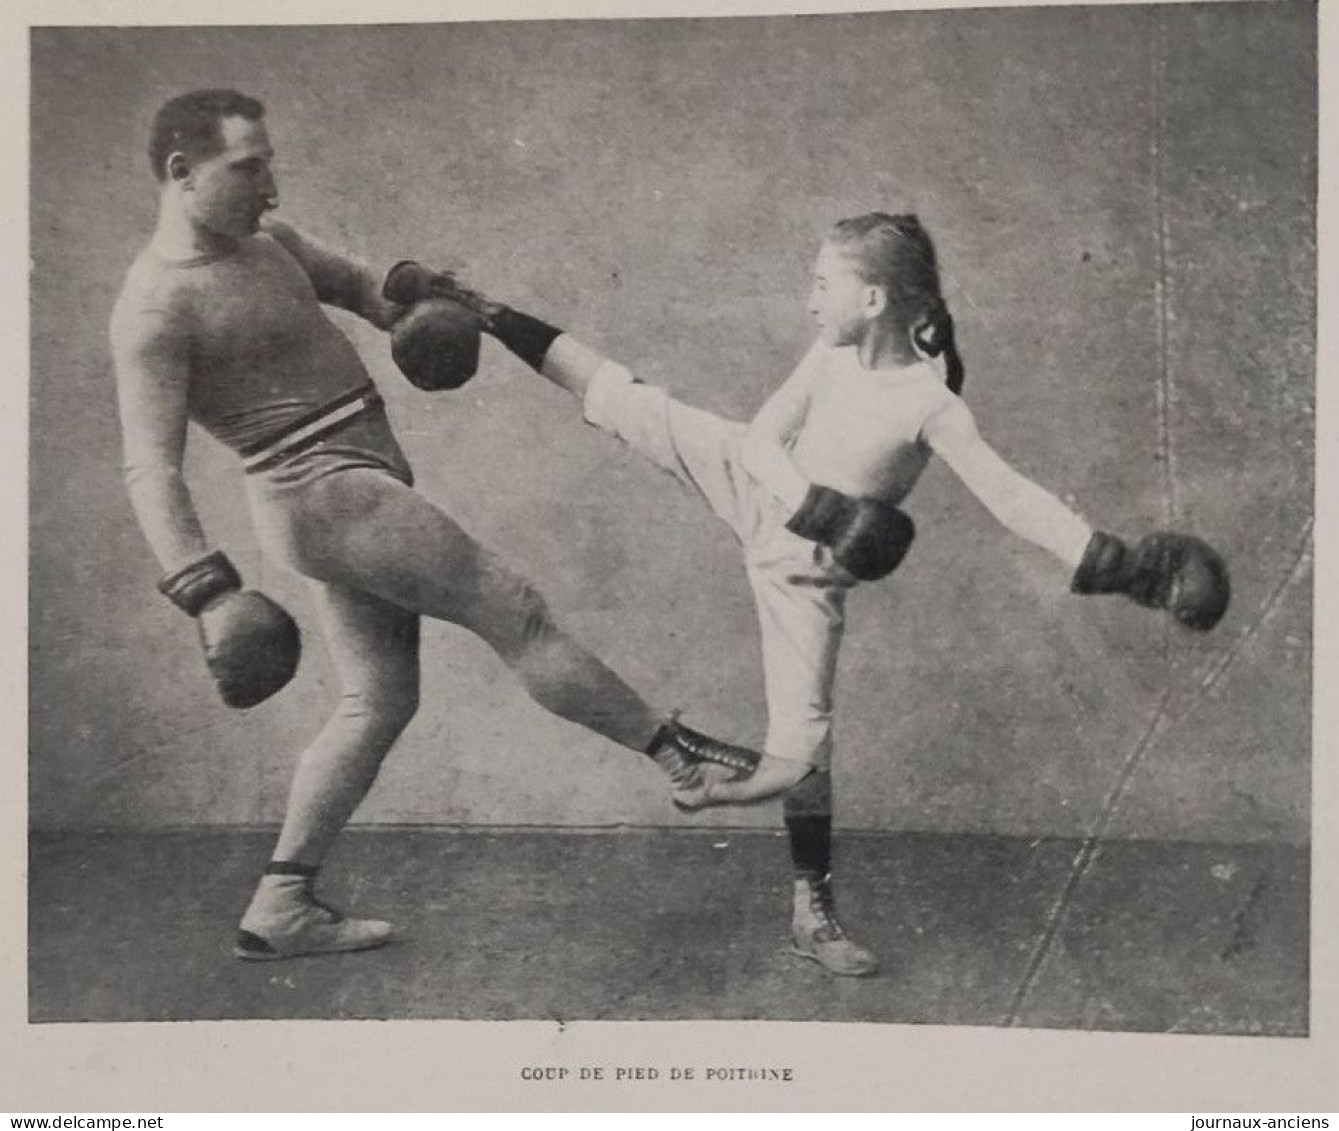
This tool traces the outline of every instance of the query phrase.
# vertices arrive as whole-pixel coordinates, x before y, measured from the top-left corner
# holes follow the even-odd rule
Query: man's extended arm
[[[265,230],[294,257],[311,280],[320,301],[355,313],[381,329],[389,331],[405,312],[405,308],[386,299],[382,294],[382,272],[377,272],[367,265],[348,255],[330,248],[288,224],[271,218],[265,221]]]

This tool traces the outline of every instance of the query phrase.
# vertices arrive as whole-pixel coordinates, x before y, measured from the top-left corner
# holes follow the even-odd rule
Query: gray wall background
[[[157,571],[124,497],[106,324],[122,275],[153,226],[156,199],[143,152],[149,118],[163,99],[193,86],[234,85],[267,101],[285,218],[378,264],[409,255],[460,268],[482,286],[566,325],[689,401],[737,418],[751,415],[808,346],[807,273],[821,233],[839,215],[916,208],[936,238],[968,368],[967,396],[987,437],[1014,463],[1106,528],[1135,535],[1171,522],[1220,544],[1235,567],[1235,606],[1217,633],[1195,638],[1124,602],[1073,599],[1055,562],[1001,530],[944,468],[934,465],[910,502],[921,538],[896,579],[857,591],[841,667],[837,775],[841,825],[1076,836],[1105,821],[1113,836],[1304,841],[1309,814],[1316,107],[1315,6],[1287,4],[897,13],[797,18],[248,29],[36,29],[32,41],[31,823],[36,827],[161,826],[276,822],[295,756],[335,701],[334,681],[299,580],[259,559],[232,459],[198,434],[188,464],[208,528],[254,582],[288,605],[309,630],[302,674],[278,700],[238,715],[213,700],[189,624],[153,592]],[[381,387],[426,492],[538,582],[563,621],[634,683],[709,728],[758,742],[765,724],[753,613],[736,548],[703,507],[579,421],[573,404],[490,343],[480,378],[458,393],[424,396],[398,378],[381,335],[338,313]],[[534,708],[487,649],[454,627],[427,627],[424,706],[358,817],[367,822],[680,825],[652,769]],[[771,808],[698,819],[725,825],[775,824]]]

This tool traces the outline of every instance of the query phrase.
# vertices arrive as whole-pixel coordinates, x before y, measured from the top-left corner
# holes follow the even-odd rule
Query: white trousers
[[[845,600],[856,579],[833,561],[829,549],[789,533],[784,524],[790,516],[782,504],[741,466],[740,446],[747,426],[680,403],[659,388],[637,382],[628,370],[610,362],[599,369],[588,388],[584,404],[585,420],[623,442],[701,496],[734,533],[743,547],[746,569],[758,610],[769,724],[765,747],[767,754],[807,762],[825,771],[831,762],[835,671],[845,620]]]

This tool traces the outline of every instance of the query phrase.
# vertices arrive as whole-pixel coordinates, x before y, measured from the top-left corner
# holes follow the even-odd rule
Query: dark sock
[[[319,866],[288,861],[272,860],[264,869],[264,875],[277,875],[298,876],[310,879],[315,878],[319,871]]]
[[[830,873],[832,852],[832,816],[800,815],[793,816],[787,815],[784,819],[788,834],[790,851],[796,877],[819,881]]]
[[[546,353],[556,338],[562,335],[563,331],[527,314],[505,307],[491,319],[486,330],[510,351],[537,371],[541,368]]]

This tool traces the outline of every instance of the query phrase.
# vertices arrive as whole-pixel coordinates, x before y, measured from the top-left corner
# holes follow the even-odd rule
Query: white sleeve
[[[746,433],[741,450],[741,460],[747,471],[793,512],[802,505],[811,484],[794,462],[789,453],[792,442],[806,419],[814,382],[821,371],[826,348],[817,341],[789,377],[773,394],[755,416]]]
[[[1072,571],[1078,567],[1093,531],[1087,522],[1047,491],[1011,467],[981,438],[970,410],[957,398],[935,413],[922,429],[922,436],[993,516],[1013,533],[1051,552]]]

